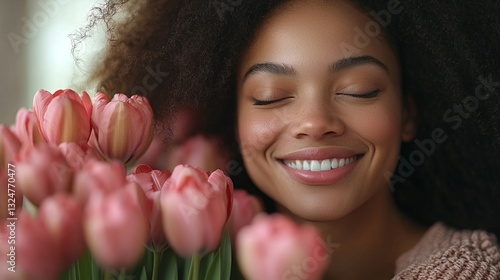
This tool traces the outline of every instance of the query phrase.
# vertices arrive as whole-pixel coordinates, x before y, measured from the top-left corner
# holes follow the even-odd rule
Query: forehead
[[[265,61],[272,61],[296,65],[302,64],[305,60],[314,63],[324,63],[326,58],[330,62],[351,56],[370,55],[386,62],[390,68],[397,72],[398,65],[395,52],[382,34],[382,30],[377,22],[349,2],[340,0],[336,1],[298,0],[284,3],[269,14],[259,28],[249,45],[243,57],[240,69],[250,66],[247,64]]]

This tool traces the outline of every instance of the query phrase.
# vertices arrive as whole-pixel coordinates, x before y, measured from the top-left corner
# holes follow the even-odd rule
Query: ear
[[[418,113],[416,104],[413,98],[408,95],[403,97],[403,114],[402,123],[401,138],[403,142],[409,142],[414,139],[417,131],[417,117]]]

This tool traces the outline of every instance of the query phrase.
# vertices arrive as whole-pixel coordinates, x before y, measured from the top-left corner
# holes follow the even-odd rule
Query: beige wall
[[[31,108],[33,95],[39,89],[45,89],[52,92],[61,88],[73,88],[81,90],[77,83],[86,74],[75,66],[75,61],[71,53],[71,42],[68,36],[87,23],[87,16],[92,6],[98,4],[96,0],[18,0],[14,1],[0,1],[0,59],[1,63],[0,74],[0,123],[13,124],[18,107],[25,107]],[[80,68],[85,69],[85,54],[90,55],[87,44],[82,50],[83,63]],[[90,49],[95,50],[101,44],[96,44],[97,40],[90,40]]]

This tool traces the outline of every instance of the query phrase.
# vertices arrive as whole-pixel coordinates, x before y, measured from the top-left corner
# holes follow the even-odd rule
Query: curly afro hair
[[[409,0],[367,1],[355,0],[355,4],[368,14],[386,9],[391,2],[399,2],[403,8],[401,13],[393,15],[385,28],[385,33],[398,50],[403,75],[403,91],[415,100],[419,113],[419,127],[415,141],[402,145],[400,163],[391,181],[394,188],[394,198],[401,210],[416,221],[428,225],[436,221],[442,221],[455,228],[484,229],[500,234],[500,41],[500,4],[496,1],[433,1]],[[200,132],[220,135],[233,150],[235,157],[239,156],[234,138],[235,110],[235,73],[242,53],[266,15],[284,1],[220,0],[207,1],[203,0],[109,0],[105,5],[94,8],[89,26],[81,32],[78,42],[85,39],[88,33],[98,22],[105,22],[107,29],[108,43],[102,59],[92,72],[91,80],[97,84],[97,90],[111,95],[117,92],[145,95],[151,102],[157,120],[164,123],[177,109],[190,107],[200,111],[203,117],[199,121]],[[252,186],[244,172],[234,177],[238,184]],[[434,142],[436,133],[445,141]]]

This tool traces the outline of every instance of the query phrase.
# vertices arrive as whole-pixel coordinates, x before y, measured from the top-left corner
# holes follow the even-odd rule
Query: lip
[[[358,161],[362,158],[363,153],[357,152],[347,148],[327,147],[329,148],[308,148],[289,153],[283,156],[278,159],[284,169],[294,180],[307,185],[315,185],[319,186],[324,185],[331,185],[337,183],[347,176],[357,165]],[[298,170],[290,167],[284,164],[284,160],[319,160],[335,158],[348,158],[356,156],[356,160],[353,162],[345,166],[329,170],[321,171],[316,171]]]

